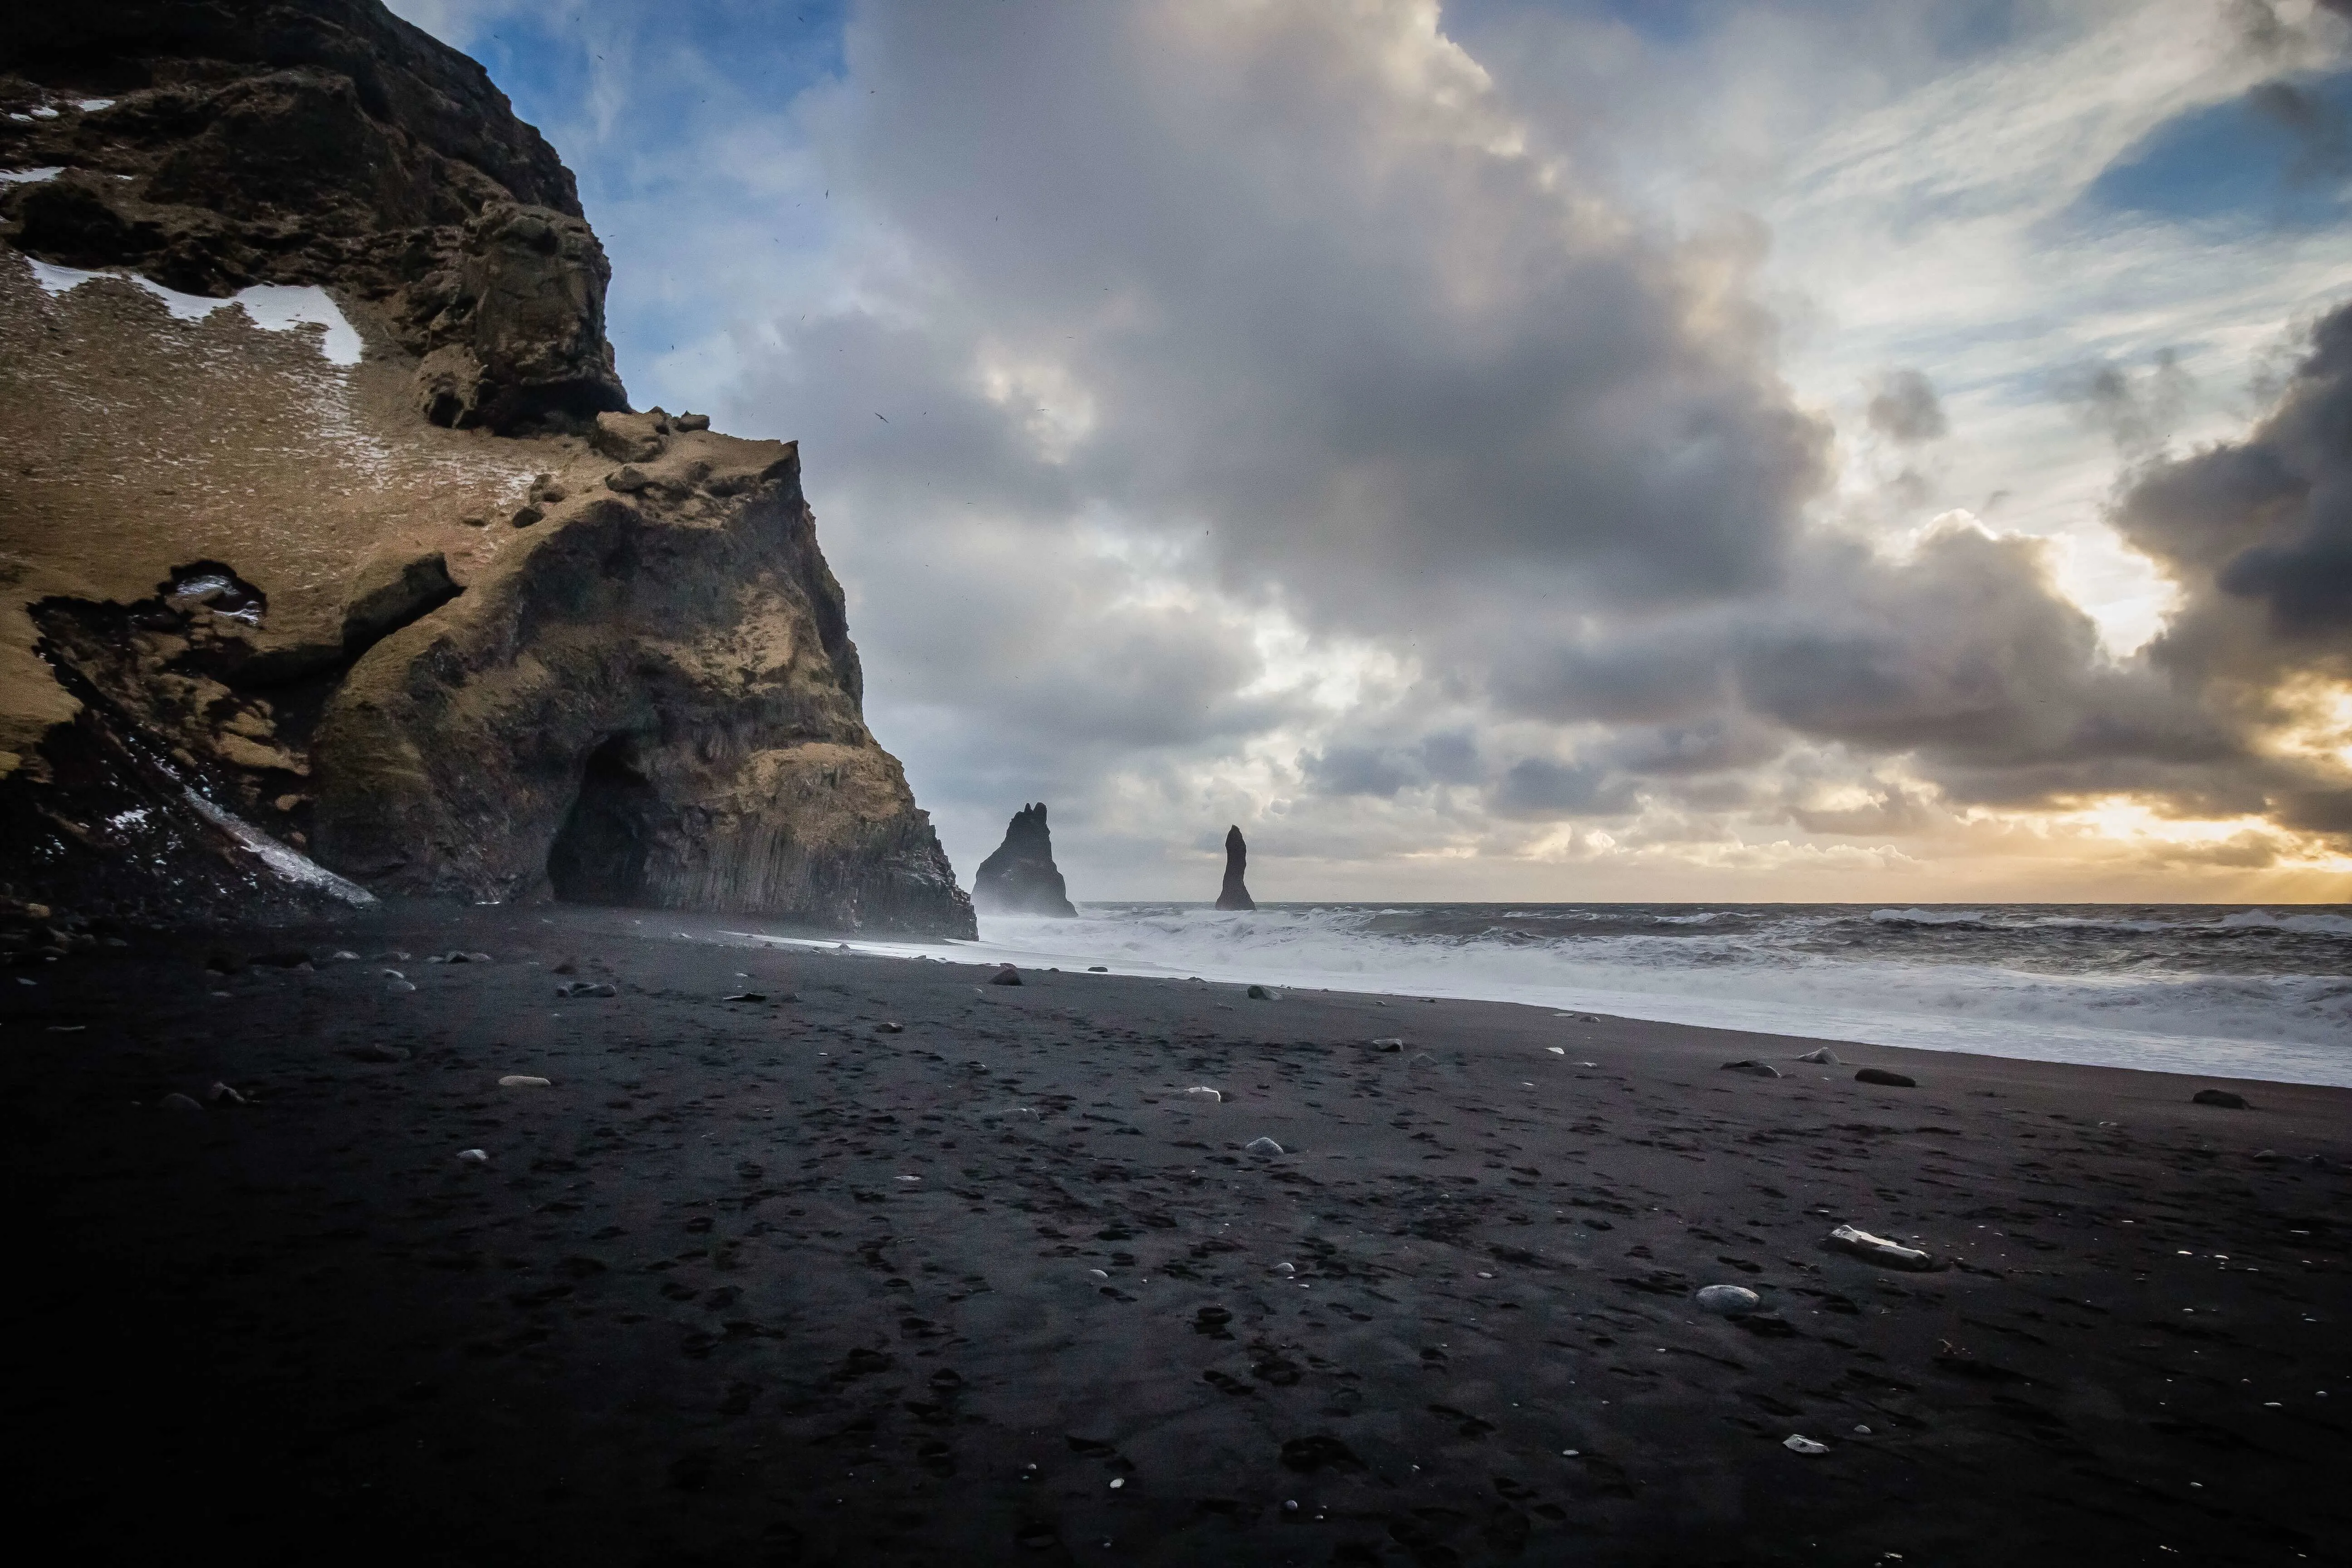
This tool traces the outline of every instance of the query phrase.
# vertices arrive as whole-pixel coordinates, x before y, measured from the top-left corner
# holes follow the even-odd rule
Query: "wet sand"
[[[261,1562],[1447,1563],[1496,1562],[1948,1563],[2342,1562],[2352,1472],[2352,1093],[1833,1044],[1843,1068],[1794,1062],[1814,1041],[1451,1003],[1042,973],[997,987],[985,968],[716,943],[727,922],[596,910],[409,908],[325,931],[111,949],[0,973],[17,1323],[9,1337],[20,1524],[89,1561],[151,1561],[199,1545]],[[1845,1221],[1953,1260],[1933,1273],[1893,1272],[1822,1247]],[[294,948],[366,960],[206,976],[208,952]],[[1711,1317],[1691,1297],[1711,1282],[1755,1289],[1760,1312]],[[220,1080],[253,1102],[163,1110]],[[1863,1065],[1911,1074],[1912,1089],[1854,1082]],[[2248,1110],[2190,1104],[2209,1086],[2240,1090]],[[556,998],[572,982],[611,982],[614,997]],[[1719,1070],[1743,1057],[1773,1062],[1779,1079]]]

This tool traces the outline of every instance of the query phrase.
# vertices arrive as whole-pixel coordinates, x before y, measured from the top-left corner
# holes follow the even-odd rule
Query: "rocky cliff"
[[[753,913],[824,926],[970,935],[971,912],[898,766],[864,727],[859,665],[788,444],[729,439],[695,416],[630,413],[603,329],[606,265],[562,163],[473,63],[365,0],[159,1],[38,11],[0,35],[0,880],[13,898],[154,918],[261,913],[384,889],[503,900],[556,898]]]
[[[971,897],[978,909],[993,912],[1072,917],[1077,913],[1068,899],[1064,878],[1054,862],[1045,804],[1026,805],[1011,818],[1003,844],[982,862],[976,874]]]

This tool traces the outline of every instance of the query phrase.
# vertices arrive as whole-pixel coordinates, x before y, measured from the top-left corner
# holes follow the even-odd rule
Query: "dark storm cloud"
[[[1578,162],[1508,115],[1478,70],[1408,5],[864,7],[849,25],[845,80],[799,106],[856,262],[851,284],[780,312],[736,391],[744,422],[806,437],[809,479],[870,660],[877,731],[925,760],[925,796],[989,846],[1008,802],[1050,795],[1064,836],[1084,846],[1108,780],[1177,818],[1212,811],[1202,780],[1247,756],[1307,840],[1315,801],[1355,821],[1375,809],[1485,810],[1508,822],[1764,808],[1820,834],[1924,832],[1929,798],[2031,808],[2127,792],[2179,810],[2259,811],[2316,832],[2342,816],[2341,782],[2260,754],[2261,693],[2219,692],[2196,636],[2236,658],[2336,624],[2342,513],[2313,500],[2326,477],[2277,416],[2272,437],[2154,470],[2132,503],[2134,541],[2204,584],[2194,614],[2154,657],[2112,660],[2033,542],[1948,527],[1889,559],[1809,523],[1826,490],[1831,432],[1779,380],[1775,322],[1749,293],[1760,230],[1668,235],[1579,182]],[[2183,407],[2186,373],[2163,357],[2083,365],[2061,380],[2065,398],[2137,464],[2157,459]],[[1320,707],[1258,638],[1266,613],[1411,668],[1410,692]],[[1942,439],[1950,423],[1926,369],[1886,371],[1864,412],[1871,430],[1906,449]],[[1814,765],[1844,799],[1862,777],[1875,804],[1817,810],[1801,787]],[[1915,461],[1893,489],[1923,500]]]
[[[1870,426],[1899,444],[1913,445],[1938,439],[1949,432],[1947,418],[1932,383],[1925,374],[1915,369],[1897,369],[1886,373],[1867,405],[1866,416]]]
[[[1483,782],[1484,769],[1475,736],[1465,730],[1428,735],[1416,742],[1391,745],[1339,742],[1301,759],[1302,773],[1319,792],[1334,795],[1393,796],[1401,791],[1439,784],[1469,784]]]
[[[2276,407],[2245,441],[2218,447],[2157,469],[2138,484],[2117,512],[2118,526],[2134,543],[2173,568],[2191,597],[2155,652],[2159,661],[2190,675],[2306,668],[2352,674],[2352,304],[2327,314],[2314,331],[2311,351],[2290,379]],[[2231,602],[2261,606],[2260,625],[2250,627]]]
[[[1227,586],[1244,595],[1270,588],[1311,623],[1362,629],[1450,616],[1493,582],[1541,578],[1582,595],[1666,601],[1749,591],[1769,583],[1824,472],[1827,431],[1793,404],[1771,370],[1772,324],[1737,288],[1758,238],[1733,231],[1703,247],[1675,242],[1587,205],[1541,149],[1520,151],[1471,64],[1401,7],[1386,16],[1307,6],[1191,14],[1180,8],[1019,6],[864,11],[850,33],[853,69],[891,82],[890,100],[838,104],[843,148],[897,228],[958,296],[990,302],[988,319],[948,323],[954,336],[1013,360],[1047,359],[1086,391],[1097,420],[1067,458],[1072,480],[1155,520],[1202,519]]]
[[[2338,176],[2352,169],[2352,130],[2338,109],[2299,85],[2283,79],[2255,85],[2248,93],[2248,101],[2256,112],[2284,129],[2298,142],[2299,157],[2289,172],[2290,178],[2307,180]]]

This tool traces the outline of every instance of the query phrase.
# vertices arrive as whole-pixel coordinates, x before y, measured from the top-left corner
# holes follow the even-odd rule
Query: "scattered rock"
[[[710,427],[710,418],[708,415],[690,413],[682,413],[670,419],[674,429],[685,432],[705,431]]]
[[[1260,984],[1251,984],[1245,994],[1247,999],[1265,1001],[1280,1000],[1280,994]]]
[[[1220,1091],[1213,1088],[1205,1086],[1193,1086],[1183,1090],[1186,1097],[1213,1103],[1221,1102],[1223,1097]]]
[[[1848,1225],[1841,1225],[1832,1232],[1826,1242],[1829,1247],[1889,1268],[1921,1272],[1933,1270],[1935,1261],[1927,1252],[1901,1245]]]
[[[1916,1080],[1906,1075],[1878,1068],[1864,1068],[1855,1074],[1855,1081],[1881,1086],[1902,1088],[1916,1088]]]
[[[617,989],[613,984],[604,982],[588,982],[583,981],[560,985],[555,989],[558,998],[611,997],[617,996]]]
[[[409,558],[395,554],[375,556],[362,567],[349,586],[341,635],[344,657],[353,658],[394,632],[408,626],[457,597],[462,591],[448,574],[445,555],[437,552]]]
[[[651,462],[661,456],[667,445],[644,416],[604,412],[597,416],[595,431],[591,439],[594,450],[611,460],[621,463]]]
[[[1371,1045],[1380,1051],[1392,1053],[1402,1052],[1405,1042],[1400,1037],[1381,1037],[1371,1040]]]
[[[551,1088],[551,1080],[543,1077],[517,1074],[501,1076],[498,1080],[499,1086],[504,1088]]]
[[[160,1109],[175,1112],[191,1111],[200,1111],[204,1109],[195,1100],[183,1093],[172,1092],[165,1095],[159,1102]]]
[[[485,1150],[478,1148],[468,1148],[458,1152],[456,1158],[462,1163],[487,1163],[489,1158]]]
[[[1019,986],[1024,983],[1017,968],[1008,963],[1001,967],[997,973],[990,977],[988,984],[1003,986]]]
[[[1696,1293],[1695,1300],[1701,1310],[1721,1315],[1733,1316],[1754,1311],[1761,1305],[1760,1297],[1753,1290],[1737,1285],[1715,1284],[1702,1288]]]
[[[248,1099],[224,1082],[215,1081],[205,1091],[205,1100],[212,1105],[245,1106],[250,1104]]]
[[[637,494],[652,487],[656,481],[641,468],[632,465],[625,465],[607,475],[604,482],[608,489],[622,494]]]
[[[1783,1076],[1779,1070],[1767,1063],[1753,1059],[1741,1059],[1725,1063],[1719,1070],[1733,1071],[1765,1079],[1778,1079]]]
[[[1834,1052],[1826,1046],[1800,1056],[1794,1060],[1817,1065],[1843,1065]]]
[[[1097,965],[1088,967],[1087,973],[1109,973],[1108,966]]]
[[[1414,1068],[1428,1068],[1436,1066],[1435,1058],[1428,1052],[1417,1052],[1409,1059],[1409,1066]]]
[[[1794,1453],[1808,1456],[1818,1456],[1829,1452],[1826,1445],[1801,1435],[1791,1435],[1783,1440],[1783,1447]]]
[[[2212,1089],[2199,1090],[2192,1098],[2192,1103],[2233,1110],[2248,1110],[2250,1106],[2243,1097],[2236,1092]]]
[[[904,1033],[904,1026],[897,1022],[886,1021],[877,1024],[873,1027],[876,1034],[893,1035]]]
[[[415,992],[417,988],[414,983],[403,978],[394,978],[386,982],[385,990],[392,994],[407,994]]]
[[[763,1003],[769,999],[765,994],[748,992],[743,992],[722,996],[721,1001],[729,1003]],[[883,1028],[895,1032],[897,1026],[887,1026]]]
[[[1284,1147],[1269,1136],[1261,1136],[1249,1142],[1244,1147],[1247,1152],[1267,1157],[1282,1155],[1285,1152]]]

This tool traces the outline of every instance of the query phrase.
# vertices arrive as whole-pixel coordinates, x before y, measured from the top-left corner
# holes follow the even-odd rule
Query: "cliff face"
[[[980,865],[971,895],[977,909],[996,912],[1071,917],[1077,913],[1066,896],[1066,881],[1054,862],[1045,804],[1026,805],[1011,818],[1003,844]]]
[[[48,10],[0,36],[1,171],[0,336],[0,879],[16,898],[152,917],[261,912],[359,894],[278,847],[281,843],[368,888],[512,900],[553,897],[762,914],[825,925],[970,935],[972,915],[898,767],[864,728],[857,658],[788,445],[728,439],[694,417],[628,414],[602,325],[607,268],[563,167],[474,64],[364,0],[186,1]]]

